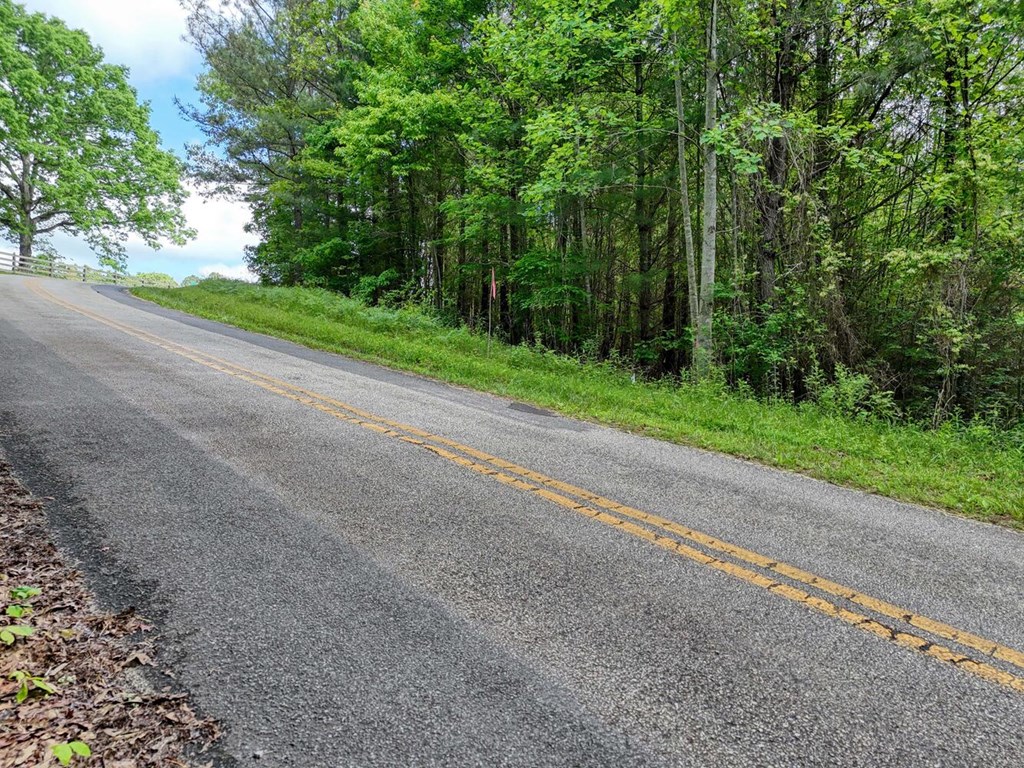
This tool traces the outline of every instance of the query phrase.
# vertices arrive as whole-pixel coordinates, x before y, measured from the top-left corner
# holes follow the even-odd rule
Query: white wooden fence
[[[37,256],[22,259],[15,253],[0,252],[0,272],[28,275],[43,276],[92,283],[114,284],[131,286],[156,285],[156,283],[110,270],[98,269],[65,261],[61,257]]]

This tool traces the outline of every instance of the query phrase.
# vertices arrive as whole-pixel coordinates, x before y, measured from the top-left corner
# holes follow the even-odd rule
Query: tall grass
[[[464,328],[450,328],[418,310],[373,308],[319,289],[263,287],[228,281],[204,281],[201,285],[179,289],[137,288],[134,294],[162,305],[299,343],[542,406],[566,414],[666,440],[718,451],[902,500],[940,507],[967,515],[1024,527],[1024,446],[1012,444],[987,430],[933,430],[842,416],[811,404],[767,403],[739,395],[714,382],[687,384],[634,381],[629,371],[609,364],[589,363],[529,347],[492,343]]]

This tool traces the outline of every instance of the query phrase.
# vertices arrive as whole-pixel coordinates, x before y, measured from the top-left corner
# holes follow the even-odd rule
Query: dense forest
[[[249,265],[266,283],[322,286],[383,304],[419,303],[452,322],[485,329],[490,309],[496,333],[511,343],[530,343],[590,359],[616,359],[650,376],[721,375],[734,387],[769,397],[804,400],[838,379],[867,411],[931,424],[974,418],[1009,426],[1024,418],[1024,5],[1002,0],[233,0],[187,0],[190,39],[206,59],[198,103],[180,106],[202,129],[207,143],[191,148],[190,168],[212,193],[243,195],[262,241],[247,254]]]

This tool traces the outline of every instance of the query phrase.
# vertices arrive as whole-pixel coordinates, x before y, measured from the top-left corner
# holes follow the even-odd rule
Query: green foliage
[[[934,426],[980,419],[1007,432],[1024,422],[1024,189],[1020,169],[1024,163],[1024,40],[1018,5],[991,0],[834,3],[721,3],[718,90],[723,111],[714,130],[704,131],[707,5],[683,0],[528,0],[511,4],[469,0],[234,0],[228,10],[212,0],[190,2],[190,36],[207,64],[198,84],[201,104],[189,111],[207,140],[190,154],[192,175],[251,203],[260,243],[246,253],[251,269],[267,284],[329,288],[375,303],[428,305],[434,314],[480,329],[491,317],[498,337],[627,364],[646,376],[679,376],[695,361],[685,229],[701,251],[700,179],[693,171],[711,151],[719,167],[713,326],[710,354],[734,390],[856,414]],[[685,199],[680,184],[680,147],[688,171]],[[497,300],[489,300],[492,269],[499,280]]]
[[[352,297],[370,306],[374,306],[380,303],[389,303],[382,300],[388,291],[396,286],[400,279],[398,272],[393,267],[376,276],[368,275],[361,277],[352,291]]]
[[[10,589],[10,599],[18,601],[25,601],[41,594],[41,590],[35,587],[21,586]]]
[[[837,364],[831,381],[820,369],[815,369],[807,379],[810,401],[826,413],[846,418],[861,420],[880,419],[892,422],[897,421],[900,415],[898,408],[894,402],[892,392],[878,390],[871,377],[849,371],[844,365]]]
[[[736,455],[909,501],[928,504],[983,518],[1002,514],[1024,526],[1024,443],[1019,434],[950,423],[938,431],[894,424],[865,414],[884,413],[893,406],[887,394],[869,385],[861,375],[837,368],[835,383],[823,376],[812,377],[816,398],[797,407],[781,401],[764,403],[751,396],[749,385],[732,392],[721,369],[698,383],[643,382],[628,367],[611,362],[586,362],[526,345],[489,344],[485,335],[450,326],[418,310],[372,307],[321,289],[266,287],[227,281],[204,281],[200,286],[170,291],[135,289],[137,295],[167,306],[311,346],[341,353],[547,407],[566,414],[637,431],[652,436]]]
[[[25,625],[7,625],[5,626],[0,626],[0,641],[9,646],[14,644],[17,638],[25,638],[30,637],[36,632],[33,627]]]
[[[41,594],[41,590],[37,588],[24,586],[19,586],[11,589],[10,594],[11,603],[6,606],[5,615],[11,618],[18,620],[25,618],[32,612],[32,605],[29,599]],[[7,642],[5,637],[3,642]]]
[[[155,248],[165,237],[181,245],[190,235],[180,210],[185,194],[180,184],[181,164],[174,156],[160,148],[157,134],[149,127],[149,107],[139,102],[124,68],[104,63],[102,53],[83,32],[67,28],[61,20],[28,11],[11,0],[0,0],[0,199],[0,234],[22,241],[22,255],[29,255],[36,240],[57,231],[83,236],[109,266],[122,267],[123,242],[131,232]]]
[[[56,689],[48,683],[45,677],[37,676],[25,670],[18,669],[9,674],[9,678],[17,683],[18,687],[15,697],[17,703],[23,703],[28,697],[31,690],[36,690],[40,691],[45,695],[51,695],[56,693]]]
[[[61,764],[65,766],[70,765],[75,756],[86,758],[90,757],[92,754],[91,748],[84,742],[77,740],[69,742],[54,744],[50,746],[51,751]]]
[[[140,283],[154,287],[169,288],[178,287],[177,281],[169,275],[163,273],[151,272],[146,273],[138,273],[133,276],[134,280]]]

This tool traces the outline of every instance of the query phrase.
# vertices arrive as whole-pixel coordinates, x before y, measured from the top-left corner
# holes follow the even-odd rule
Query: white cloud
[[[251,218],[249,207],[242,202],[220,199],[203,199],[194,186],[186,185],[191,195],[182,208],[190,227],[196,230],[197,237],[184,246],[167,245],[162,251],[177,258],[193,260],[240,260],[246,245],[255,245],[260,241],[256,236],[245,232],[244,228]],[[140,239],[132,238],[129,242],[129,248],[146,248]]]
[[[219,199],[204,200],[194,189],[186,185],[191,193],[183,208],[189,226],[197,231],[197,237],[183,246],[167,244],[157,251],[152,250],[136,235],[130,235],[125,243],[129,272],[155,271],[164,272],[180,279],[190,274],[201,274],[202,264],[210,265],[210,269],[226,274],[220,269],[235,270],[231,275],[244,279],[252,279],[236,271],[245,269],[242,263],[245,246],[258,244],[259,240],[256,236],[245,232],[244,228],[251,218],[248,206],[241,202]],[[86,242],[61,233],[55,233],[51,244],[66,260],[81,264],[97,265],[97,259]],[[11,250],[0,243],[0,250]]]
[[[243,230],[250,219],[250,210],[245,203],[231,200],[202,198],[193,186],[186,185],[191,195],[182,208],[188,225],[196,231],[196,238],[181,246],[166,243],[157,253],[150,249],[136,236],[130,236],[126,244],[129,271],[144,271],[144,264],[156,260],[165,265],[160,271],[165,271],[179,279],[188,274],[203,274],[204,264],[209,266],[209,270],[240,279],[255,279],[242,264],[245,246],[259,243],[258,237]]]
[[[199,55],[181,38],[186,30],[187,13],[175,0],[28,0],[24,3],[29,10],[48,14],[64,20],[70,27],[84,30],[94,43],[102,46],[108,63],[128,65],[136,83],[189,74],[199,67]]]
[[[258,278],[252,274],[244,264],[229,265],[227,264],[219,263],[206,265],[199,268],[198,273],[201,277],[207,277],[214,274],[233,279],[253,282]]]

